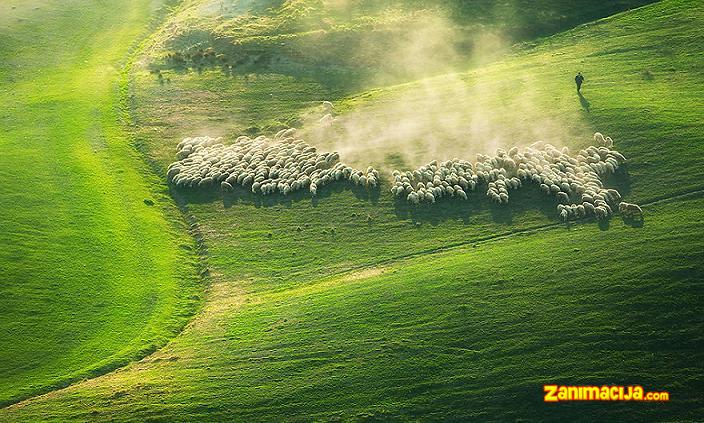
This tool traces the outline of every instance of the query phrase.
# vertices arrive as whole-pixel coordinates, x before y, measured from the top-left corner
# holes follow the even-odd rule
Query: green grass
[[[482,143],[491,135],[503,146],[526,144],[538,139],[577,149],[589,144],[589,129],[610,135],[616,141],[616,148],[628,158],[628,181],[614,181],[625,194],[635,201],[647,201],[701,188],[704,182],[704,169],[699,165],[704,159],[704,150],[700,147],[704,122],[700,112],[704,107],[704,89],[697,78],[704,70],[704,61],[697,60],[704,37],[696,27],[704,18],[703,9],[695,4],[667,2],[642,9],[637,12],[599,21],[547,39],[537,45],[531,44],[520,46],[512,58],[464,73],[376,90],[346,99],[340,108],[352,121],[381,120],[379,125],[401,126],[409,120],[428,122],[422,128],[432,130],[440,128],[436,121],[450,114],[457,121],[465,121],[466,125],[450,129],[434,143],[442,145],[443,158],[450,158],[468,144]],[[382,155],[403,147],[406,138],[397,138],[383,146],[374,145],[355,153],[361,156]],[[588,77],[580,99],[573,91],[572,77],[578,69]],[[384,110],[400,100],[411,110],[429,110],[420,115]],[[428,92],[451,103],[450,107],[428,101]],[[457,145],[463,136],[463,131],[470,132],[469,141]],[[494,114],[486,110],[512,110],[512,113]],[[429,131],[416,134],[418,138],[429,135]],[[475,130],[474,123],[489,127]]]
[[[0,32],[0,88],[3,98],[0,167],[0,304],[0,406],[116,368],[157,349],[180,330],[198,305],[199,279],[195,275],[194,258],[187,250],[193,245],[178,217],[178,211],[130,145],[130,136],[119,125],[120,112],[115,102],[120,62],[141,33],[145,32],[151,13],[149,2],[131,2],[125,8],[115,2],[92,8],[85,2],[68,5],[52,2],[29,4],[13,1],[2,5],[3,20],[8,20]]]
[[[451,98],[453,110],[472,127],[472,118],[489,119],[488,131],[509,146],[542,138],[555,144],[581,148],[590,141],[590,135],[597,129],[613,136],[619,149],[629,158],[628,173],[611,179],[608,184],[618,188],[628,201],[645,202],[703,188],[702,149],[697,147],[704,125],[697,111],[704,91],[696,78],[702,64],[692,59],[691,44],[702,37],[692,19],[703,20],[700,9],[669,3],[649,7],[548,39],[538,46],[520,46],[511,58],[472,71],[363,93],[340,101],[341,121],[375,122],[373,128],[396,127],[407,120],[428,121],[427,128],[438,128],[432,120],[449,112],[427,105],[428,91],[440,99]],[[425,251],[475,238],[552,224],[556,221],[553,203],[528,190],[506,208],[497,208],[483,200],[481,192],[473,194],[469,203],[446,201],[442,206],[413,208],[395,201],[384,184],[378,196],[342,187],[324,189],[320,199],[311,200],[307,195],[261,199],[241,191],[224,197],[216,190],[204,193],[181,192],[207,236],[213,267],[227,270],[231,279],[253,278],[252,289],[280,289],[327,274],[416,251]],[[291,121],[304,116],[324,89],[310,81],[273,74],[231,78],[216,71],[175,77],[170,84],[160,85],[145,71],[135,75],[136,96],[135,115],[139,116],[141,147],[163,169],[174,159],[176,141],[182,136],[204,134],[226,135],[243,133],[250,127],[276,127],[277,119]],[[373,165],[389,169],[389,154],[399,149],[410,150],[403,136],[386,146],[354,144],[362,167],[371,156]],[[464,126],[448,129],[445,141],[449,159],[463,149],[475,149],[483,137],[471,138],[462,144]],[[590,113],[585,112],[573,89],[572,68],[582,68],[589,78],[583,94],[592,104]],[[384,113],[388,104],[397,104],[400,97],[411,112]],[[663,50],[665,42],[668,51],[642,58],[631,53],[635,45],[645,52]],[[651,69],[654,80],[644,80],[639,73],[643,69]],[[510,110],[517,113],[486,113],[492,110]],[[346,148],[333,141],[330,146]]]
[[[162,55],[177,54],[178,60],[165,60],[153,65],[158,68],[166,68],[199,70],[226,66],[228,72],[239,74],[269,71],[295,77],[312,79],[331,91],[347,93],[355,92],[370,84],[380,85],[417,78],[421,75],[436,75],[472,62],[472,54],[482,50],[487,37],[516,41],[553,33],[621,11],[646,4],[650,0],[624,0],[605,2],[542,0],[538,1],[513,0],[498,2],[483,0],[462,1],[452,0],[372,0],[348,1],[304,0],[240,2],[195,0],[183,2],[161,34],[168,37],[165,41],[158,37]],[[413,63],[419,52],[432,52],[434,58]],[[202,56],[208,49],[214,49],[213,55]]]
[[[431,123],[438,115],[422,95],[430,90],[442,98],[450,91],[459,116],[489,118],[489,131],[499,135],[501,142],[531,142],[541,133],[558,145],[583,146],[595,129],[611,135],[629,159],[628,172],[608,182],[645,207],[645,224],[633,227],[616,218],[607,224],[585,221],[567,225],[557,223],[553,204],[527,189],[505,209],[490,205],[477,194],[467,203],[447,202],[436,208],[410,208],[393,200],[385,185],[377,195],[341,186],[324,189],[320,197],[258,198],[239,190],[233,193],[173,191],[204,237],[213,283],[202,311],[178,337],[151,356],[124,369],[0,411],[0,419],[13,421],[39,419],[70,420],[401,420],[405,419],[689,421],[702,416],[702,301],[703,201],[701,89],[703,7],[696,1],[668,0],[514,48],[508,58],[464,72],[350,95],[307,74],[294,75],[269,69],[247,78],[214,70],[182,74],[163,72],[172,82],[161,84],[144,68],[133,73],[131,112],[137,126],[136,145],[163,174],[180,137],[200,134],[233,135],[255,129],[269,131],[306,118],[317,100],[337,99],[342,120],[373,117],[375,126],[394,126],[399,115],[382,113],[399,96]],[[543,383],[598,384],[641,384],[648,390],[670,390],[672,401],[666,404],[542,404]],[[398,143],[386,151],[365,150],[366,157],[382,168],[423,159],[420,150],[397,156]],[[590,104],[589,113],[575,94],[571,78],[577,69],[588,76],[583,95]]]
[[[572,420],[577,416],[590,420],[690,420],[702,414],[700,399],[703,319],[699,310],[704,290],[701,265],[703,248],[701,211],[704,204],[701,195],[649,207],[647,226],[637,229],[619,223],[605,232],[593,225],[525,234],[396,263],[370,271],[320,280],[316,284],[274,293],[243,293],[247,285],[221,283],[200,318],[167,348],[125,371],[79,385],[13,410],[6,417],[21,419],[47,415],[57,419],[152,419],[217,420],[235,417],[239,420],[376,419],[439,418],[497,420]],[[673,402],[665,404],[577,404],[546,407],[542,402],[543,383],[598,384],[641,384],[648,390],[669,389]],[[644,254],[653,260],[637,261]]]

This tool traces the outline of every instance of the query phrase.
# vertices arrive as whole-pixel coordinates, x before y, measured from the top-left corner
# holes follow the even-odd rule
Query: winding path
[[[8,0],[0,5],[0,118],[0,231],[0,352],[0,407],[107,372],[146,355],[163,345],[182,328],[197,306],[188,296],[200,290],[192,269],[180,244],[192,244],[192,240],[167,217],[179,215],[172,201],[151,176],[120,122],[124,114],[119,103],[123,62],[136,42],[145,34],[159,2],[148,0],[104,0],[38,1]]]

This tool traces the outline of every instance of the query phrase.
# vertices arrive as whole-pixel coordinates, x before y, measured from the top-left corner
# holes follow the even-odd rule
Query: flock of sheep
[[[509,150],[498,149],[495,156],[479,155],[474,165],[467,161],[455,159],[440,163],[434,161],[413,171],[393,171],[394,183],[391,193],[400,198],[405,198],[409,203],[418,204],[423,202],[432,203],[443,196],[467,200],[467,192],[472,191],[480,184],[487,184],[487,197],[499,204],[506,204],[509,200],[509,192],[529,183],[537,184],[545,194],[555,196],[559,203],[556,209],[563,220],[594,216],[599,220],[606,219],[613,214],[613,208],[617,206],[622,214],[634,217],[640,216],[643,212],[638,205],[621,202],[621,196],[616,190],[604,188],[603,180],[618,169],[626,160],[624,156],[614,149],[612,139],[597,132],[594,136],[597,145],[579,151],[576,157],[571,156],[568,147],[558,149],[549,144],[535,143],[522,152],[516,147]]]
[[[225,146],[220,138],[201,137],[184,139],[178,146],[179,150],[177,155],[180,160],[170,165],[167,172],[168,181],[179,187],[206,187],[218,184],[224,190],[231,190],[237,185],[250,189],[253,193],[264,195],[278,193],[285,195],[305,188],[313,195],[317,195],[317,188],[338,180],[348,180],[358,185],[374,189],[378,184],[380,174],[370,166],[365,173],[339,162],[339,154],[335,152],[319,154],[316,149],[299,139],[294,138],[295,129],[281,130],[273,139],[261,136],[254,139],[244,136],[238,138],[234,144]]]
[[[571,156],[568,147],[558,149],[549,144],[535,143],[521,151],[516,147],[509,150],[498,149],[493,157],[480,154],[476,163],[455,159],[439,163],[434,161],[413,171],[393,171],[394,182],[391,191],[395,196],[412,204],[433,203],[444,196],[467,200],[467,194],[481,185],[487,187],[486,196],[500,205],[509,202],[509,192],[531,183],[536,185],[547,195],[553,196],[558,200],[557,211],[564,221],[593,215],[600,220],[610,218],[616,206],[623,216],[640,217],[643,213],[638,205],[622,202],[618,190],[604,188],[603,180],[618,170],[627,159],[613,148],[612,139],[596,132],[594,139],[597,145],[579,151],[575,157]],[[216,185],[228,191],[239,185],[261,195],[277,193],[285,195],[305,188],[315,196],[319,187],[340,180],[348,180],[357,185],[375,189],[379,183],[379,173],[370,166],[364,173],[340,162],[338,153],[318,153],[316,148],[295,137],[295,128],[279,131],[272,139],[261,136],[254,139],[244,136],[238,138],[234,144],[224,145],[219,138],[201,137],[184,139],[178,146],[178,161],[170,165],[167,172],[168,181],[179,187],[206,187]]]

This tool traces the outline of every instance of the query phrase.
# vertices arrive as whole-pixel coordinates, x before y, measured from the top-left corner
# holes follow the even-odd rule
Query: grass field
[[[0,307],[2,314],[0,321],[0,404],[6,404],[93,375],[100,374],[154,351],[180,330],[199,303],[200,285],[194,267],[191,241],[170,198],[147,172],[118,121],[121,112],[116,103],[120,64],[137,37],[146,30],[151,12],[149,2],[132,2],[126,9],[113,2],[96,9],[85,3],[35,2],[31,5],[12,1],[2,4],[3,25],[0,31],[0,90],[3,96],[0,171]]]
[[[205,309],[190,328],[165,349],[123,371],[76,386],[12,410],[11,417],[51,416],[58,419],[225,419],[231,415],[243,420],[358,419],[439,418],[497,420],[565,420],[578,416],[590,420],[695,419],[702,411],[699,403],[702,317],[699,308],[702,296],[702,258],[699,211],[704,204],[700,196],[650,207],[648,225],[640,230],[621,225],[605,232],[590,224],[567,230],[560,228],[519,235],[338,276],[282,292],[248,293],[246,284],[217,284]],[[588,404],[547,407],[542,403],[542,383],[582,384],[638,383],[648,387],[666,387],[676,396],[670,404]],[[633,253],[657,257],[654,261],[633,263]],[[588,255],[595,244],[601,248]]]
[[[469,60],[461,71],[384,86],[377,80],[345,85],[309,69],[295,73],[267,64],[231,74],[215,67],[186,72],[164,67],[160,84],[145,59],[130,75],[129,109],[135,145],[159,176],[173,159],[179,138],[202,134],[236,136],[308,121],[320,99],[336,101],[341,139],[361,144],[348,152],[354,162],[370,161],[383,170],[415,165],[436,155],[465,156],[490,146],[545,140],[580,149],[596,129],[612,136],[629,161],[628,170],[608,182],[646,210],[643,226],[620,221],[557,223],[554,204],[527,190],[500,209],[475,193],[467,203],[444,202],[433,208],[412,208],[393,199],[386,184],[376,193],[343,186],[325,188],[319,197],[260,198],[240,190],[233,193],[171,191],[204,241],[211,282],[202,310],[167,346],[123,369],[1,409],[0,420],[383,420],[643,420],[694,421],[704,412],[700,399],[704,390],[703,245],[704,179],[703,168],[704,90],[701,86],[704,7],[697,1],[667,0],[568,29],[568,23],[586,22],[618,10],[586,10],[540,28],[524,28],[508,52],[487,62]],[[53,328],[77,306],[100,309],[78,325],[68,318],[64,325],[72,330],[95,330],[95,321],[110,321],[123,338],[97,333],[67,356],[56,349],[54,363],[80,359],[79,372],[95,364],[90,342],[100,342],[109,361],[121,356],[108,348],[133,339],[129,357],[136,357],[145,345],[159,345],[180,326],[199,297],[191,256],[176,247],[189,242],[160,181],[152,177],[126,143],[130,136],[106,117],[110,150],[93,159],[102,166],[122,164],[126,174],[99,173],[113,183],[102,189],[118,225],[122,210],[145,218],[140,229],[119,235],[125,254],[110,258],[111,268],[134,271],[133,281],[161,275],[151,284],[119,284],[132,297],[100,307],[115,291],[80,290],[95,274],[68,275],[56,282],[78,306],[51,301],[51,315],[37,316],[38,324]],[[670,403],[559,404],[548,407],[542,401],[542,384],[641,384],[648,390],[669,390]],[[175,10],[146,46],[159,64],[163,38],[176,23],[199,24],[193,13],[203,3],[188,1]],[[106,75],[102,95],[76,81],[76,104],[99,104],[117,115],[109,88],[118,75]],[[373,142],[366,142],[385,127],[412,127],[420,140],[449,120],[452,124],[430,146],[390,133]],[[70,168],[56,153],[76,189],[57,197],[75,207],[91,188],[83,188],[82,167]],[[31,377],[50,386],[55,366],[42,375],[8,373],[13,399],[32,392],[18,383]],[[135,245],[149,244],[165,274],[130,260]],[[34,339],[28,331],[0,345],[13,361],[26,361],[28,347],[9,348]],[[32,274],[14,298],[24,298],[49,282]],[[17,302],[8,322],[37,307],[44,294],[34,302]],[[588,77],[581,98],[575,94],[571,78],[578,69]],[[79,62],[64,75],[85,75],[96,69]],[[26,212],[19,207],[3,223],[14,229]],[[315,142],[345,152],[347,145],[330,137]],[[24,151],[10,164],[24,170],[32,154]],[[90,240],[114,229],[101,220]],[[102,52],[98,64],[128,52]],[[15,111],[26,118],[27,100],[18,100]],[[87,221],[104,212],[93,204],[90,216],[75,212]],[[143,23],[124,28],[133,40]],[[40,245],[63,246],[63,239],[49,239]],[[20,77],[1,67],[3,80]],[[156,298],[159,306],[145,307],[145,298]],[[114,192],[129,173],[129,187]],[[56,259],[75,260],[61,249]],[[104,257],[91,245],[93,261]],[[145,207],[147,196],[161,206]],[[66,109],[86,113],[72,102]],[[74,152],[81,147],[67,142],[66,149]],[[41,216],[58,208],[46,204]],[[27,272],[22,266],[8,265],[15,272]],[[532,35],[560,33],[527,41]],[[554,3],[539,6],[554,11]]]

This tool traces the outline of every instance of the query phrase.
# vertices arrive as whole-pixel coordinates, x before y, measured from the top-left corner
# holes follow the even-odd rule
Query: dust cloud
[[[323,114],[322,108],[311,113],[306,122],[304,133],[308,141],[325,149],[339,151],[345,162],[358,166],[373,165],[382,169],[410,169],[433,160],[444,160],[456,157],[473,161],[477,153],[493,153],[496,148],[526,145],[541,140],[559,145],[564,144],[566,120],[545,108],[545,91],[540,79],[529,70],[523,69],[515,74],[492,65],[510,49],[512,42],[502,34],[491,30],[477,30],[472,33],[468,49],[467,34],[439,12],[418,21],[410,36],[399,37],[393,49],[388,52],[388,69],[419,77],[412,82],[370,92],[342,103],[332,126],[318,121]],[[370,81],[370,86],[379,85],[387,75],[380,74]],[[458,69],[472,69],[465,73],[457,73]],[[369,47],[359,44],[360,50]]]

